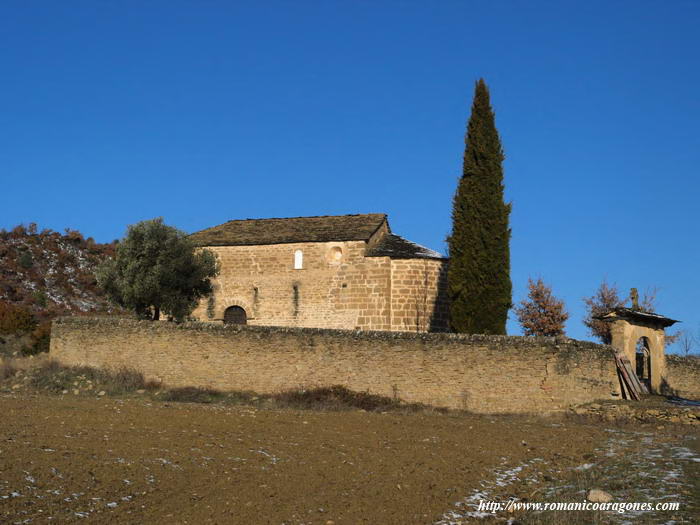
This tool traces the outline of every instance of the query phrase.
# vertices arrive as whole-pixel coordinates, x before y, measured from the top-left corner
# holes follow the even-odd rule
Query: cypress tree
[[[510,236],[509,219],[511,204],[504,202],[504,192],[502,163],[504,155],[490,102],[489,90],[481,78],[476,84],[471,115],[467,126],[463,170],[453,201],[452,232],[448,239],[449,252],[448,287],[450,302],[451,326],[454,331],[464,333],[495,334],[505,334],[508,310],[511,306],[510,254],[509,247]]]

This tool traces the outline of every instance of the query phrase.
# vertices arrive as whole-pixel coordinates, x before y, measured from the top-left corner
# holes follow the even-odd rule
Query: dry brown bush
[[[540,277],[535,282],[530,278],[528,282],[528,298],[521,301],[520,305],[515,307],[514,310],[526,336],[558,336],[565,335],[565,323],[569,316],[565,309],[564,302],[556,298],[552,293],[551,287],[547,286]]]

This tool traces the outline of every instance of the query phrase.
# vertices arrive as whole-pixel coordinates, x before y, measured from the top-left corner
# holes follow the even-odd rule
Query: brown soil
[[[497,417],[421,412],[416,414],[263,410],[248,407],[159,402],[135,398],[45,397],[23,393],[0,396],[0,523],[70,523],[84,520],[90,523],[353,524],[419,524],[436,522],[500,466],[520,464],[541,458],[539,471],[533,471],[529,483],[506,487],[503,494],[525,498],[551,475],[589,462],[610,435],[599,423],[515,417]]]

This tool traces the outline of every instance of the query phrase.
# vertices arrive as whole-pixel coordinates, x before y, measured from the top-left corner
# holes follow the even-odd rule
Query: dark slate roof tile
[[[606,321],[611,321],[617,318],[627,319],[632,321],[645,322],[656,324],[666,327],[670,326],[680,321],[669,318],[656,313],[637,310],[625,307],[620,307],[618,308],[614,308],[610,311],[602,315],[594,316],[594,319]]]
[[[194,233],[190,237],[196,244],[202,246],[257,245],[309,242],[350,241],[368,241],[387,219],[385,214],[359,214],[357,215],[327,216],[234,220]]]
[[[387,256],[394,258],[415,258],[446,259],[443,255],[435,251],[421,245],[412,242],[397,235],[391,234],[386,234],[379,242],[379,243],[367,252],[366,256],[371,257]]]

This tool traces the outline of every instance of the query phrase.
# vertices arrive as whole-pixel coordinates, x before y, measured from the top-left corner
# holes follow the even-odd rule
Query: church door
[[[224,324],[228,325],[231,324],[243,325],[247,324],[247,316],[245,311],[242,307],[238,306],[231,306],[225,310],[224,317]]]

